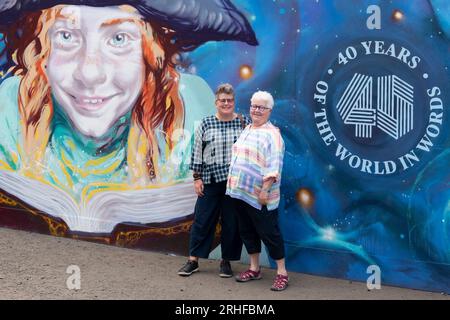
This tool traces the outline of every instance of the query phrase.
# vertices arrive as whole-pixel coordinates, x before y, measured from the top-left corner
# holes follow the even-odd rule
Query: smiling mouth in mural
[[[83,96],[75,96],[71,94],[67,93],[74,101],[77,107],[86,111],[97,111],[101,109],[115,97],[119,95],[119,93],[107,96],[97,96],[93,97]]]

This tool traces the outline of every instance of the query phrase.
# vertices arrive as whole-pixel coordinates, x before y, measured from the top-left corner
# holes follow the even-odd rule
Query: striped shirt
[[[233,146],[232,151],[232,158],[228,178],[226,195],[242,200],[257,209],[261,210],[262,206],[258,201],[258,197],[264,181],[271,177],[276,178],[270,189],[267,209],[272,210],[278,208],[280,197],[280,185],[283,162],[284,150],[284,142],[281,136],[279,129],[269,122],[256,129],[251,126],[247,126]]]
[[[243,129],[243,124],[238,117],[230,121],[221,121],[214,115],[204,118],[196,130],[195,134],[191,160],[190,169],[201,174],[203,183],[208,184],[212,182],[212,176],[216,182],[226,181],[227,179],[231,157],[231,150],[234,143],[235,143]],[[243,115],[244,127],[250,123],[250,119]]]

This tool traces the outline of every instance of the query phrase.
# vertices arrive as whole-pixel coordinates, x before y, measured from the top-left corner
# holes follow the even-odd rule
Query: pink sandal
[[[246,282],[252,280],[258,280],[262,278],[261,275],[261,271],[253,271],[249,269],[245,271],[240,273],[236,278],[236,281],[239,282]]]
[[[285,276],[286,275],[277,274],[277,275],[274,280],[273,284],[271,288],[272,291],[282,291],[286,289],[287,288],[289,279],[287,275]]]

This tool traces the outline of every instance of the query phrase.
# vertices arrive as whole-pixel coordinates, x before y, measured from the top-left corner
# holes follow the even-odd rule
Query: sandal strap
[[[258,277],[259,273],[259,272],[248,269],[248,270],[245,271],[240,274],[240,278],[242,279],[246,279]]]
[[[289,280],[288,276],[286,276],[278,274],[274,280],[273,287],[278,289],[283,288],[287,286]]]

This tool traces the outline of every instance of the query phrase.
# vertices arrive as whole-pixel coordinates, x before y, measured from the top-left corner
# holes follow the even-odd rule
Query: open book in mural
[[[54,216],[63,220],[72,231],[79,231],[97,233],[111,233],[116,225],[122,222],[131,221],[139,223],[155,223],[162,222],[192,214],[196,198],[190,181],[170,185],[137,189],[129,189],[118,186],[108,186],[107,191],[100,191],[95,187],[85,193],[79,201],[72,197],[67,192],[48,183],[44,183],[34,179],[30,179],[15,172],[0,171],[0,188],[6,190],[15,197],[23,200],[28,204],[41,211],[50,213]]]
[[[255,34],[243,14],[229,0],[207,1],[150,1],[146,0],[124,1],[40,1],[9,0],[0,2],[0,30],[5,44],[2,57],[6,61],[7,71],[0,87],[0,188],[35,208],[63,220],[71,230],[87,232],[111,232],[119,222],[146,223],[162,222],[192,214],[196,197],[194,193],[188,168],[194,122],[214,112],[214,95],[206,82],[196,75],[179,72],[177,66],[180,62],[181,53],[193,50],[207,41],[234,40],[257,45]]]

